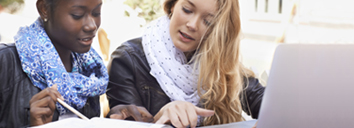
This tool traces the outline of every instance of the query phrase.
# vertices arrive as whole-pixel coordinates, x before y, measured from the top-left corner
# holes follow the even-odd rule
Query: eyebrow
[[[197,7],[193,4],[195,3],[193,3],[189,0],[188,1],[188,3],[192,5],[193,7]],[[210,13],[208,13],[208,16],[214,17],[214,15]]]
[[[77,8],[75,7],[79,8],[86,9],[87,7],[88,6],[75,5],[70,8]],[[94,9],[95,9],[101,6],[103,4],[101,3],[97,5]]]
[[[209,16],[214,17],[214,15],[210,13],[208,13]]]
[[[194,7],[195,7],[194,3],[193,3],[189,0],[188,1],[188,3],[192,5]]]

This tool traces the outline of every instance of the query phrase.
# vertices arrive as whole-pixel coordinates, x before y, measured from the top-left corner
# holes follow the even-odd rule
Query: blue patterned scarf
[[[42,26],[42,22],[39,19],[29,26],[20,28],[20,29],[15,37],[16,46],[22,65],[23,70],[31,80],[33,84],[43,90],[56,84],[58,85],[58,91],[64,98],[66,103],[77,109],[81,109],[85,104],[88,97],[98,96],[105,93],[108,82],[108,75],[107,70],[102,60],[93,48],[92,48],[86,53],[81,54],[72,52],[73,67],[72,72],[67,72],[53,44]],[[56,106],[61,115],[69,111],[66,109],[57,102]]]

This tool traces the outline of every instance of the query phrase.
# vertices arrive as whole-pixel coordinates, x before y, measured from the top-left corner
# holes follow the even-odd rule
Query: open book
[[[31,128],[83,128],[108,128],[112,127],[127,128],[172,128],[171,126],[158,124],[148,123],[133,121],[121,120],[105,118],[96,118],[96,117],[87,121],[79,118],[69,118],[58,121],[53,122],[43,125]],[[228,124],[218,125],[199,127],[202,128],[251,128],[255,124],[257,120],[249,120],[251,121],[237,122]]]
[[[95,117],[96,118],[92,118],[89,120],[83,120],[79,118],[69,118],[58,121],[53,122],[43,125],[35,127],[32,128],[108,128],[112,127],[127,128],[172,128],[171,126],[167,125],[156,124],[150,123],[141,122],[133,121],[121,120],[105,118],[101,118]]]
[[[256,120],[248,120],[250,121],[236,122],[227,124],[217,125],[208,126],[200,127],[201,128],[252,128],[255,124],[258,121]]]

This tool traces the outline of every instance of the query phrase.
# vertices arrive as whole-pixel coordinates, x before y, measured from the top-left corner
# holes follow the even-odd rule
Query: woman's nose
[[[84,32],[91,32],[97,30],[97,25],[94,18],[90,16],[88,16],[88,17],[85,21],[83,28]]]
[[[197,16],[193,16],[187,23],[186,25],[189,30],[193,31],[197,31],[198,29],[198,17]]]

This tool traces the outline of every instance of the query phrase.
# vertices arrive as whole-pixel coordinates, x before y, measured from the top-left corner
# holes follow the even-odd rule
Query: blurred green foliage
[[[24,0],[0,0],[0,5],[4,8],[10,12],[8,13],[13,13],[17,11],[17,10],[21,8],[21,6],[24,2]]]
[[[138,8],[142,9],[141,10],[141,12],[139,12],[138,16],[143,18],[147,21],[145,22],[149,22],[155,19],[156,19],[164,14],[162,10],[162,7],[160,3],[160,0],[127,0],[123,3],[129,6],[133,9],[136,10]],[[129,12],[125,12],[126,15],[129,16],[130,16]]]

